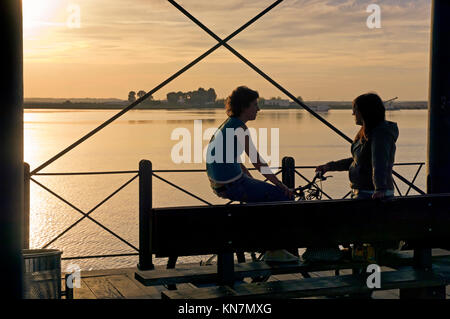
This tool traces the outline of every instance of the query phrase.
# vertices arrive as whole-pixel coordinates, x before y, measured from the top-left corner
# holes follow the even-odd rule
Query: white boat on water
[[[323,113],[327,112],[331,109],[330,108],[328,105],[319,105],[317,106],[310,106],[310,107],[314,112]]]

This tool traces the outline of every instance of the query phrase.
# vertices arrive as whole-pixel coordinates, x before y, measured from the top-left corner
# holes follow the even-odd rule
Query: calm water
[[[130,112],[46,168],[41,172],[74,172],[97,171],[137,170],[140,159],[152,160],[154,169],[184,169],[204,168],[204,164],[174,164],[171,158],[171,149],[178,141],[171,140],[171,132],[177,128],[187,128],[193,136],[194,120],[203,120],[203,130],[220,125],[226,117],[222,110],[137,110]],[[256,121],[248,123],[253,128],[279,128],[280,144],[280,163],[283,156],[294,156],[297,165],[317,165],[333,160],[349,157],[349,144],[304,110],[265,110],[260,112]],[[84,111],[66,111],[30,110],[25,112],[25,159],[33,169],[112,116],[116,111],[94,110]],[[36,180],[45,185],[86,213],[133,176],[133,174],[120,175],[66,176],[35,176]],[[31,182],[31,248],[38,248],[43,246],[83,215]],[[131,248],[88,219],[84,219],[49,247],[63,250],[63,257],[134,252]],[[138,247],[138,181],[136,180],[89,215],[115,232],[135,246]],[[399,124],[400,132],[397,148],[396,162],[421,162],[426,160],[426,140],[427,110],[389,111],[386,118]],[[225,203],[212,194],[205,173],[160,173],[161,176],[214,204]],[[153,183],[154,190],[153,205],[157,207],[191,205],[198,205],[203,203],[155,179]],[[92,259],[72,261],[84,269],[135,267],[138,257],[117,258]],[[322,116],[352,138],[357,130],[350,110],[332,110]],[[350,190],[346,172],[332,172],[333,178],[324,182],[323,187],[327,193],[336,198],[344,196]],[[411,180],[417,167],[398,167],[396,171]],[[415,183],[424,190],[425,184],[425,173],[423,169]],[[309,178],[313,176],[313,170],[307,169],[300,171]],[[400,188],[403,194],[408,187],[399,183]],[[182,261],[199,261],[196,256]],[[297,185],[304,183],[298,178]],[[208,141],[203,141],[204,148]]]

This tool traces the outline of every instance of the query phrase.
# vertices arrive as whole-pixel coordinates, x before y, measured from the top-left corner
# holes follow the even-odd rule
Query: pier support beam
[[[427,192],[432,194],[437,193],[450,193],[450,88],[450,2],[447,0],[433,0],[431,32],[430,69],[429,100],[428,111],[428,161]]]
[[[431,39],[430,56],[430,72],[428,116],[427,193],[431,194],[442,193],[450,193],[450,76],[450,44],[447,39],[450,39],[450,2],[447,0],[433,0],[432,5]],[[441,299],[445,297],[445,287],[441,287],[425,288],[400,290],[400,298],[404,299],[435,298]],[[414,250],[415,267],[420,269],[429,270],[432,268],[431,256],[431,249],[428,247],[419,247]]]
[[[428,132],[427,192],[431,194],[442,193],[450,193],[450,87],[450,2],[445,0],[433,0],[432,12],[430,60],[430,75],[429,94],[428,117]],[[450,245],[443,243],[443,248],[450,249]]]
[[[22,22],[22,0],[1,0],[0,5],[0,30],[2,42],[2,56],[0,60],[0,67],[2,79],[0,89],[1,104],[0,111],[0,250],[2,254],[0,265],[0,276],[1,296],[8,299],[15,298],[22,298],[23,294],[22,271],[22,258],[21,251],[22,243],[21,232],[23,201],[23,178],[24,174],[23,161],[23,57]]]

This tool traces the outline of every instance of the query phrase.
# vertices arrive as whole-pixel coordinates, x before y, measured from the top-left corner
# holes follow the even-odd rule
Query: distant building
[[[290,105],[290,101],[288,100],[272,98],[273,99],[264,100],[264,106],[270,106],[285,107],[289,107]]]

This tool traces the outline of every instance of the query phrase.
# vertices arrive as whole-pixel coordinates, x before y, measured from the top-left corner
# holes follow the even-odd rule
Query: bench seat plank
[[[202,288],[186,290],[168,291],[162,291],[162,298],[169,299],[204,299],[227,298],[239,299],[254,298],[297,298],[317,296],[333,296],[374,291],[397,289],[445,286],[445,279],[437,273],[430,271],[429,272],[414,270],[407,270],[383,272],[381,276],[381,288],[373,290],[367,287],[365,277],[355,276],[351,275],[313,278],[298,280],[277,281],[260,283],[243,284],[224,290],[223,287]],[[222,294],[225,290],[226,294]]]
[[[340,269],[349,269],[367,266],[367,263],[344,261],[336,263],[321,263],[309,264],[301,262],[287,263],[279,263],[255,262],[243,263],[234,265],[235,276],[236,280],[241,280],[250,277],[287,274],[315,271],[320,271]],[[158,285],[173,284],[190,282],[194,283],[201,282],[216,282],[218,278],[216,265],[208,266],[184,267],[183,266],[173,269],[169,269],[142,271],[136,271],[135,276],[136,280],[147,286]]]
[[[252,262],[239,264],[235,264],[235,276],[236,280],[243,280],[244,278],[262,276],[288,274],[292,274],[304,272],[313,272],[340,269],[349,269],[362,267],[366,267],[369,263],[353,262],[344,260],[336,263],[318,263],[310,264],[302,262],[280,264],[263,262]],[[136,271],[134,278],[146,286],[186,283],[212,283],[217,282],[217,269],[216,265],[204,266],[191,266],[181,265],[177,268],[173,269],[158,269],[146,271]],[[407,252],[393,255],[380,262],[380,266],[387,266],[394,268],[401,266],[410,266],[413,261],[411,253]],[[450,262],[450,255],[444,256],[433,256],[433,262]]]
[[[148,231],[151,241],[150,251],[158,257],[202,255],[214,252],[224,253],[241,250],[276,249],[287,247],[306,247],[328,245],[341,245],[358,242],[365,243],[381,243],[402,240],[419,243],[424,247],[445,247],[448,240],[450,224],[450,194],[435,194],[418,196],[396,197],[389,201],[357,200],[338,200],[262,203],[239,205],[223,205],[187,207],[152,208],[149,213],[153,226]]]

